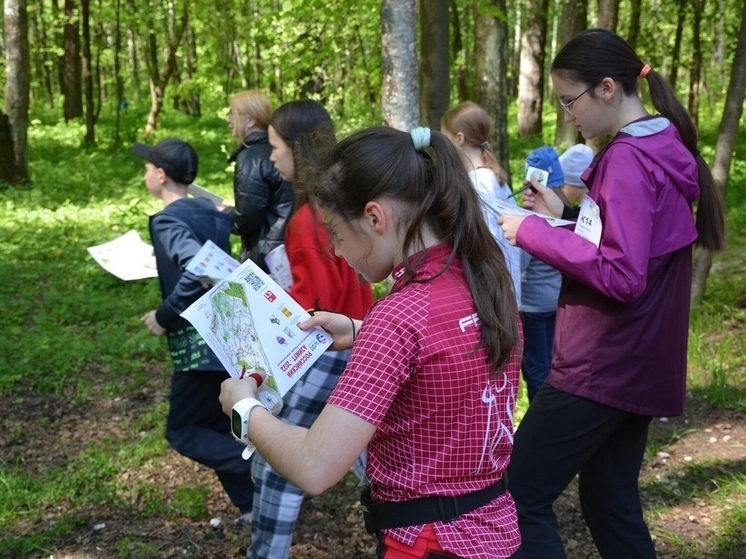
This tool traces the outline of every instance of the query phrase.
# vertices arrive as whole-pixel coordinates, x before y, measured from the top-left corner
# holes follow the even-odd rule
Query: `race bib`
[[[580,208],[580,213],[574,231],[575,233],[591,242],[597,247],[599,246],[602,230],[599,207],[587,194],[584,198]]]

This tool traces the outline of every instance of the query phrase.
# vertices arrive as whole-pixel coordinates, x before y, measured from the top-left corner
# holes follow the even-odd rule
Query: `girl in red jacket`
[[[313,158],[314,140],[321,132],[327,138],[334,138],[333,124],[329,115],[320,103],[309,100],[301,100],[288,103],[278,108],[271,118],[268,133],[272,151],[270,158],[284,180],[292,183],[295,195],[294,212],[286,228],[285,243],[292,277],[291,296],[305,308],[331,310],[361,320],[373,302],[371,287],[345,261],[332,253],[328,234],[317,211],[308,201],[308,196],[296,174],[298,163]],[[306,492],[275,471],[259,452],[253,457],[252,476],[255,486],[251,544],[247,554],[248,559],[268,558],[283,559],[288,558],[294,527]],[[319,415],[346,365],[351,350],[326,352],[284,397],[284,405],[279,417],[286,423],[309,427]]]

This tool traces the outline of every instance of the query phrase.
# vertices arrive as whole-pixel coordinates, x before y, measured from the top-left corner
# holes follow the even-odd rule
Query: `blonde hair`
[[[273,111],[271,103],[269,99],[265,94],[258,90],[253,89],[239,92],[232,97],[230,105],[231,110],[236,114],[244,116],[250,116],[256,119],[256,127],[266,131],[268,127]]]
[[[482,149],[482,164],[494,172],[500,184],[506,184],[508,179],[507,175],[497,159],[489,143],[489,137],[493,128],[493,120],[484,109],[475,103],[467,101],[458,105],[444,114],[441,120],[441,129],[448,131],[451,135],[455,135],[459,132],[463,134],[465,144]]]

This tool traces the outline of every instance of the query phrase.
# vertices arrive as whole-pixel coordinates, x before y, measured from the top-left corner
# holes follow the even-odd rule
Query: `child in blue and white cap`
[[[550,371],[557,304],[562,278],[558,271],[524,251],[522,255],[521,298],[519,309],[524,331],[524,351],[521,368],[528,392],[529,402],[544,382]],[[526,159],[526,168],[533,167],[549,172],[546,186],[552,189],[566,203],[568,202],[562,193],[565,177],[556,150],[550,146],[543,146],[530,152]]]
[[[579,143],[568,148],[563,154],[559,156],[559,162],[562,168],[564,175],[564,184],[561,190],[572,205],[580,204],[588,190],[581,178],[581,174],[590,166],[594,156],[593,150],[586,144]]]
[[[546,185],[548,188],[555,189],[554,191],[566,205],[570,205],[563,193],[562,188],[565,183],[565,179],[563,169],[558,155],[555,149],[550,146],[542,146],[531,151],[526,158],[525,166],[527,171],[529,167],[534,167],[548,172],[549,174]]]

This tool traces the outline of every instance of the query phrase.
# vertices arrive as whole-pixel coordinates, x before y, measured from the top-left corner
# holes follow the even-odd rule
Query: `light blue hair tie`
[[[410,133],[414,146],[417,151],[423,150],[430,147],[431,132],[429,128],[425,127],[418,127],[411,130]]]

